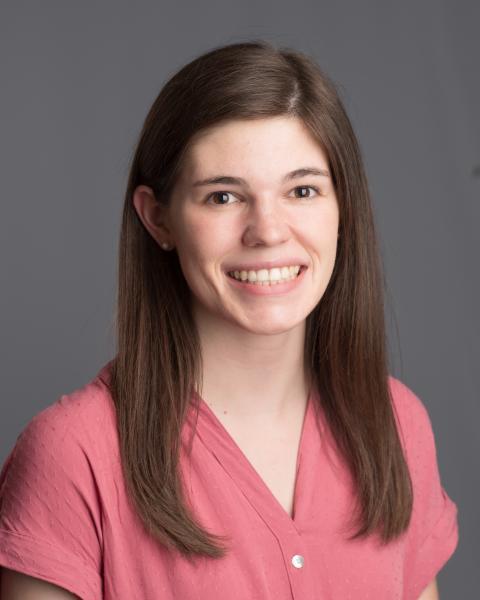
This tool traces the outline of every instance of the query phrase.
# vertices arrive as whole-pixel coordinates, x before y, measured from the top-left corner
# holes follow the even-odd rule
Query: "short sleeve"
[[[404,576],[406,599],[416,600],[427,586],[432,581],[454,552],[458,542],[457,506],[449,497],[442,485],[437,460],[435,439],[428,413],[420,399],[406,386],[398,380],[391,378],[393,398],[412,481],[414,498],[412,516],[406,539],[406,550]]]
[[[101,513],[96,483],[88,456],[82,444],[79,423],[57,402],[35,416],[20,434],[0,473],[0,565],[49,582],[64,588],[84,600],[99,600],[102,596],[101,563],[102,552]]]

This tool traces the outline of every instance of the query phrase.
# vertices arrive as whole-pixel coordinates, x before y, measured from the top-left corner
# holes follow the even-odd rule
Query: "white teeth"
[[[246,271],[245,270],[239,271],[237,270],[229,273],[229,275],[238,280],[245,281],[259,285],[274,285],[283,281],[287,281],[296,278],[300,270],[300,265],[296,265],[292,266],[276,267],[269,270],[267,269],[261,269],[257,271],[252,270]]]
[[[278,268],[272,268],[269,273],[270,277],[270,281],[277,281],[281,279],[281,270]]]
[[[259,281],[263,282],[268,280],[269,278],[269,271],[266,269],[262,269],[257,272],[257,281]]]

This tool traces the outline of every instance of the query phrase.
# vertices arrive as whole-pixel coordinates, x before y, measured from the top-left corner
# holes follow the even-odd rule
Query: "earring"
[[[162,249],[167,250],[171,249],[170,248],[169,244],[166,242],[162,242],[161,245]]]

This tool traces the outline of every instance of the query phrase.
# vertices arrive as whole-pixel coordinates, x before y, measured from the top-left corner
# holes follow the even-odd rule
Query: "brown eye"
[[[312,197],[312,195],[305,191],[308,190],[314,190],[318,195],[319,191],[318,188],[311,186],[297,186],[294,190],[295,192],[301,189],[302,193],[296,197],[303,198],[308,198]]]
[[[232,195],[231,194],[230,192],[220,191],[216,191],[218,192],[214,192],[208,196],[207,201],[208,202],[212,201],[213,204],[220,205],[224,205],[229,204],[228,200],[228,196]],[[213,201],[216,199],[220,199],[220,201],[219,202]]]

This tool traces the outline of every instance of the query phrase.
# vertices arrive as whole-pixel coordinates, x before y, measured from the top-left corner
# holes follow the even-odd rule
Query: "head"
[[[191,141],[176,183],[167,204],[158,201],[151,188],[141,185],[134,191],[133,202],[143,224],[160,246],[165,243],[177,253],[182,272],[192,293],[192,308],[198,325],[203,316],[203,327],[221,324],[241,328],[256,334],[272,334],[286,331],[303,324],[323,295],[334,268],[338,231],[338,205],[327,158],[323,149],[298,117],[281,115],[272,117],[228,120],[197,133]]]
[[[146,120],[132,167],[124,212],[124,229],[129,228],[139,264],[129,260],[129,268],[146,274],[150,286],[163,288],[156,297],[171,308],[189,312],[189,318],[208,313],[254,333],[278,333],[305,323],[308,316],[312,321],[311,333],[319,329],[314,310],[336,310],[331,298],[340,303],[357,276],[353,256],[357,249],[372,243],[368,227],[369,201],[358,149],[348,118],[332,83],[312,60],[296,52],[276,49],[264,42],[229,45],[207,53],[184,67],[163,87]],[[293,283],[271,286],[250,285],[233,280],[231,274],[258,270],[278,266],[300,266]],[[201,185],[197,182],[221,176],[243,180]],[[297,173],[300,169],[315,168],[319,173]]]

